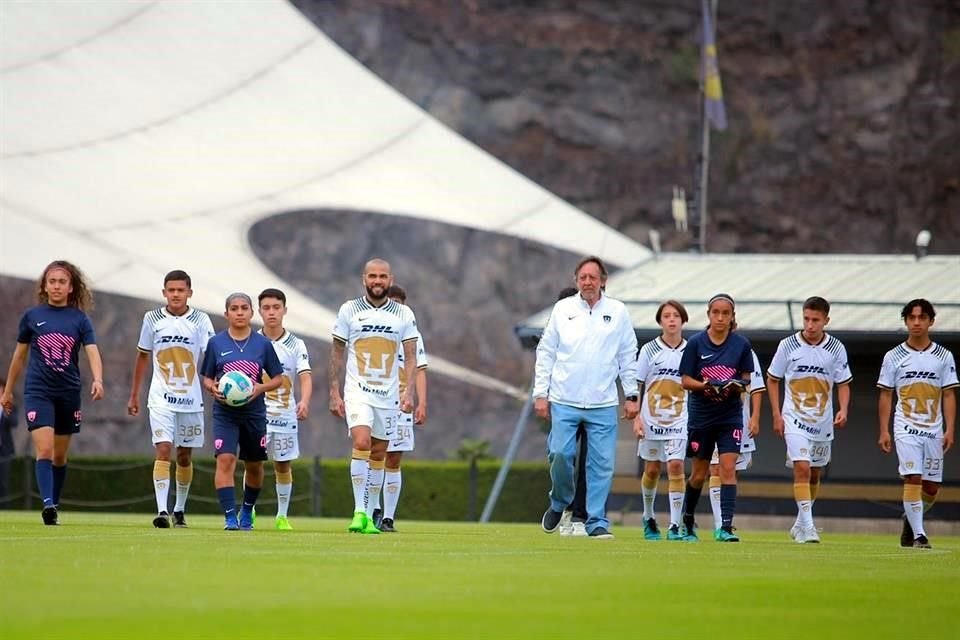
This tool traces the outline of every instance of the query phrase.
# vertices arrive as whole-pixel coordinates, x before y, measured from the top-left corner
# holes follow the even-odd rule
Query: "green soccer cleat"
[[[348,528],[348,531],[354,533],[361,533],[365,527],[367,521],[367,517],[365,511],[358,511],[354,513],[351,523]]]
[[[275,529],[283,531],[289,531],[294,529],[290,524],[286,516],[277,516],[275,520]]]
[[[647,540],[661,540],[662,536],[655,519],[652,518],[644,520],[644,538]]]
[[[360,533],[365,534],[380,534],[381,532],[379,528],[375,525],[372,519],[368,516],[366,516],[364,526]]]
[[[739,542],[740,538],[730,530],[726,528],[721,528],[716,530],[714,535],[714,539],[719,542]]]
[[[680,541],[684,540],[684,537],[677,525],[671,525],[668,530],[667,535],[667,541]]]
[[[699,540],[696,530],[696,526],[690,527],[684,525],[681,529],[681,539],[685,542],[698,542]]]

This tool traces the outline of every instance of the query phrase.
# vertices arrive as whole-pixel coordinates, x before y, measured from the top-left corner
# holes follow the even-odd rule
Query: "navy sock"
[[[35,474],[39,492],[42,499],[44,507],[54,506],[53,492],[54,482],[52,460],[48,459],[37,459],[35,463]]]
[[[683,520],[688,529],[692,528],[695,519],[694,514],[702,492],[702,487],[693,487],[688,481],[685,491],[683,513]]]
[[[236,504],[235,500],[234,487],[223,487],[216,490],[218,499],[224,514],[227,515],[236,511]]]
[[[52,465],[52,469],[53,487],[52,496],[54,504],[59,505],[62,488],[63,488],[67,471],[67,467],[65,463],[63,466]]]
[[[720,488],[721,516],[721,521],[722,527],[728,529],[732,528],[735,509],[737,486],[736,484],[722,484]]]
[[[260,493],[261,489],[252,487],[248,485],[244,485],[243,508],[249,510],[253,508]]]

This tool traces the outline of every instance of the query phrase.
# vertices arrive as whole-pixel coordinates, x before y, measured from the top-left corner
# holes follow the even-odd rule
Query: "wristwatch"
[[[637,402],[638,400],[638,395],[631,395],[625,397],[625,400],[633,402]]]

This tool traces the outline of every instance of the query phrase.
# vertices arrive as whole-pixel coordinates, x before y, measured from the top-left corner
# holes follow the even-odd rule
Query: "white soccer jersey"
[[[687,341],[683,338],[678,347],[672,348],[659,337],[641,346],[637,361],[637,378],[643,385],[643,397],[641,409],[642,420],[646,426],[645,439],[652,440],[667,440],[687,437],[687,392],[682,387],[679,366]]]
[[[277,340],[271,340],[275,351],[283,367],[282,382],[280,387],[265,394],[268,432],[293,432],[297,430],[295,383],[301,373],[307,373],[311,371],[308,353],[304,342],[289,331],[285,331]]]
[[[772,378],[786,381],[782,411],[785,427],[785,434],[798,434],[816,441],[831,441],[834,435],[832,390],[835,384],[849,383],[852,379],[845,347],[838,339],[826,334],[818,344],[809,344],[802,338],[802,331],[781,340],[768,370],[768,375]]]
[[[152,354],[153,369],[148,398],[148,407],[154,409],[163,408],[176,412],[199,412],[203,410],[203,399],[198,371],[207,342],[215,333],[211,320],[206,313],[189,307],[183,315],[177,316],[170,314],[164,306],[144,314],[138,347],[141,352]]]
[[[347,302],[340,307],[333,329],[333,338],[346,343],[346,378],[344,390],[344,400],[357,402],[380,408],[399,408],[399,364],[397,354],[402,342],[418,339],[415,315],[410,308],[391,299],[379,307],[374,307],[364,296]]]
[[[894,431],[895,436],[908,434],[913,430],[921,431],[917,435],[938,435],[943,429],[942,404],[942,390],[959,386],[953,353],[935,342],[923,351],[918,351],[903,343],[887,352],[883,360],[877,386],[883,389],[895,390]]]
[[[404,359],[403,347],[402,343],[398,349],[397,359],[401,367],[399,371],[399,392],[401,395],[405,392],[407,385],[411,378],[410,368],[406,367],[403,361]],[[417,330],[416,369],[427,368],[428,362],[421,334]]]
[[[756,451],[757,447],[753,436],[750,435],[749,428],[749,423],[751,415],[751,398],[753,394],[763,392],[766,388],[761,366],[758,358],[755,352],[751,349],[751,353],[753,360],[753,371],[750,376],[750,387],[748,392],[743,397],[743,429],[741,439],[741,453],[751,452]]]

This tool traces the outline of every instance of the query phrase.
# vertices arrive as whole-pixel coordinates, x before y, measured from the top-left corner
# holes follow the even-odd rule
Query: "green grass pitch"
[[[367,536],[346,533],[347,520],[293,518],[294,532],[273,531],[271,517],[261,513],[255,532],[223,532],[221,518],[194,515],[187,530],[154,530],[149,515],[63,513],[60,527],[42,527],[38,512],[0,512],[0,634],[4,638],[139,638],[144,637],[227,638],[419,638],[444,637],[527,638],[870,638],[944,638],[956,633],[960,586],[960,538],[936,538],[932,552],[899,548],[897,537],[826,534],[822,545],[795,545],[784,532],[743,532],[742,544],[645,542],[640,528],[615,527],[616,540],[605,541],[545,535],[536,524],[477,524],[398,521],[399,534]]]

